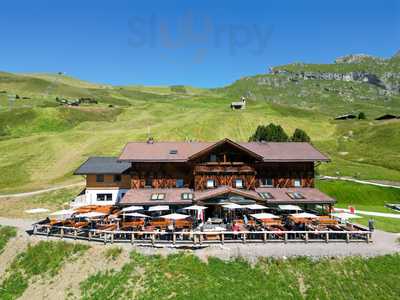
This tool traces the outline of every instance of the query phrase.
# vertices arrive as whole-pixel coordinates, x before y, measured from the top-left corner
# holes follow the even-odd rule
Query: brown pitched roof
[[[189,189],[185,188],[170,188],[168,189],[132,189],[128,190],[120,202],[121,205],[172,205],[191,205],[193,201],[191,200],[182,200],[181,193],[193,193],[193,191]],[[151,200],[151,195],[156,193],[160,193],[165,194],[164,200]]]
[[[152,143],[140,142],[129,142],[124,148],[119,158],[120,161],[139,162],[165,162],[169,161],[180,162],[186,162],[192,157],[196,157],[198,153],[207,151],[207,149],[212,149],[214,145],[228,142],[239,147],[243,150],[245,149],[250,153],[254,153],[255,156],[260,156],[265,162],[294,161],[330,161],[328,158],[308,143],[289,142],[283,143],[277,143],[273,142],[265,143],[255,142],[235,143],[228,140],[223,140],[217,143],[205,142],[156,142]]]
[[[311,204],[315,203],[322,204],[332,204],[336,202],[336,200],[320,191],[314,188],[256,188],[256,193],[265,192],[269,192],[274,198],[266,200],[266,203],[271,204],[305,204],[309,203]],[[304,197],[304,199],[293,199],[286,193],[293,192],[301,193]]]
[[[221,186],[219,187],[214,189],[210,189],[202,191],[196,191],[195,194],[195,201],[203,201],[209,199],[227,194],[234,194],[248,198],[256,200],[262,200],[258,193],[255,192],[250,190],[236,189],[231,187],[225,186]]]
[[[328,196],[317,189],[313,188],[258,188],[254,191],[249,190],[237,189],[225,186],[222,186],[217,188],[200,191],[196,191],[186,188],[154,189],[132,189],[128,191],[120,202],[120,204],[125,205],[191,205],[193,201],[191,200],[182,200],[182,193],[194,193],[194,202],[202,201],[227,194],[234,194],[242,196],[245,198],[261,201],[265,201],[266,204],[332,204],[336,202],[335,199]],[[151,200],[151,195],[155,193],[161,193],[165,194],[165,198],[162,200]],[[301,193],[304,197],[304,199],[293,199],[286,193],[293,192]],[[258,194],[262,192],[269,192],[274,198],[265,200]]]

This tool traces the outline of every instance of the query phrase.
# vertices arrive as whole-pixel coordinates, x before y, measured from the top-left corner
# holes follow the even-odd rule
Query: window
[[[114,182],[121,182],[121,175],[120,174],[116,174],[115,176],[114,174]]]
[[[262,198],[266,200],[271,199],[273,199],[274,198],[271,193],[267,192],[260,192],[259,194]]]
[[[241,179],[236,179],[235,182],[235,187],[238,188],[243,188],[243,180]]]
[[[176,187],[179,188],[183,188],[184,186],[184,180],[182,179],[177,179],[176,182]]]
[[[213,179],[208,179],[207,182],[207,188],[214,188],[215,187],[215,183]]]
[[[261,179],[261,186],[263,186],[272,187],[273,185],[273,179],[271,178],[265,178]]]
[[[193,193],[182,193],[181,195],[181,199],[184,200],[193,200]]]
[[[153,178],[154,177],[146,177],[145,181],[145,185],[146,187],[150,187],[152,186]]]
[[[217,156],[215,154],[211,154],[210,157],[210,162],[217,162]]]
[[[97,194],[97,201],[112,201],[112,194]]]
[[[165,198],[165,194],[163,193],[153,193],[151,196],[151,200],[164,200]]]
[[[301,179],[295,179],[294,182],[294,187],[301,187]]]
[[[287,194],[290,198],[295,199],[303,199],[305,198],[303,194],[299,192],[288,192]]]
[[[105,175],[100,174],[96,175],[96,182],[104,182],[104,176]]]

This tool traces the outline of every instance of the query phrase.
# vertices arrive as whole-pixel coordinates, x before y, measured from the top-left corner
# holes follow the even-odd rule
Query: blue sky
[[[271,66],[293,62],[327,63],[342,55],[353,53],[364,53],[386,57],[393,55],[400,47],[400,6],[396,0],[386,1],[346,1],[342,0],[330,1],[288,1],[227,1],[223,0],[183,1],[140,1],[46,0],[27,1],[13,0],[0,3],[0,70],[14,72],[63,72],[89,81],[117,84],[135,84],[158,85],[183,84],[206,87],[215,87],[228,84],[241,77],[265,72]]]

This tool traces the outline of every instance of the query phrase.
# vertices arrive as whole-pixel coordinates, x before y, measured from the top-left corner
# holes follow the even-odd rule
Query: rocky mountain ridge
[[[322,65],[297,63],[284,66],[278,66],[270,69],[270,74],[275,75],[281,75],[276,79],[281,82],[284,76],[288,81],[309,80],[330,80],[367,83],[373,85],[381,90],[380,93],[386,95],[400,95],[400,51],[390,59],[385,59],[364,54],[349,55],[341,57],[335,60],[334,64],[328,64]],[[272,78],[268,78],[268,81],[275,80]]]

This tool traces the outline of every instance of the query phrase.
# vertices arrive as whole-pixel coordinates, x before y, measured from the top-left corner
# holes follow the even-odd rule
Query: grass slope
[[[388,213],[398,213],[384,206],[387,203],[400,203],[400,189],[379,187],[349,182],[337,181],[318,181],[317,186],[320,190],[335,198],[337,201],[336,207],[342,208],[355,207],[356,211],[359,210]],[[361,219],[354,219],[354,222],[359,223],[363,225],[367,225],[369,219],[375,220],[375,228],[390,232],[400,232],[400,219],[394,219],[382,217],[366,216]]]
[[[126,142],[132,140],[145,140],[149,132],[158,140],[216,140],[226,137],[245,142],[258,125],[272,122],[282,125],[290,135],[297,126],[307,131],[316,146],[331,157],[333,162],[319,166],[319,173],[332,175],[337,174],[372,179],[400,180],[399,143],[400,122],[353,121],[345,122],[332,121],[332,116],[350,110],[363,110],[369,118],[390,110],[400,113],[400,98],[396,96],[381,96],[373,85],[360,83],[329,81],[307,81],[291,82],[279,75],[259,75],[239,80],[226,88],[209,90],[185,87],[185,93],[177,92],[169,87],[123,86],[119,87],[90,83],[65,76],[46,74],[33,74],[19,75],[0,72],[0,193],[31,190],[47,187],[56,184],[73,182],[80,179],[72,176],[73,170],[90,155],[118,155]],[[55,97],[94,97],[100,104],[87,105],[77,108],[55,107]],[[231,111],[229,107],[231,102],[239,99],[243,94],[250,97],[245,111]],[[8,110],[8,98],[9,93],[32,98],[14,100],[14,110]]]
[[[400,275],[400,259],[399,255],[377,257],[368,259],[359,257],[340,259],[325,259],[314,261],[304,258],[299,258],[286,260],[262,259],[253,267],[243,260],[225,262],[215,258],[209,258],[207,263],[202,262],[195,256],[182,254],[165,257],[155,256],[144,256],[133,252],[131,261],[118,272],[104,272],[91,276],[81,284],[82,299],[235,299],[397,299],[400,292],[399,286],[394,284]]]
[[[14,227],[6,226],[0,226],[0,255],[9,240],[10,239],[16,236],[17,233],[15,228]]]
[[[16,299],[21,296],[32,280],[37,280],[38,278],[53,277],[55,276],[65,261],[73,256],[86,250],[88,247],[83,245],[67,243],[65,242],[45,242],[43,241],[33,246],[28,246],[27,250],[17,255],[17,256],[8,268],[0,286],[0,299]]]

